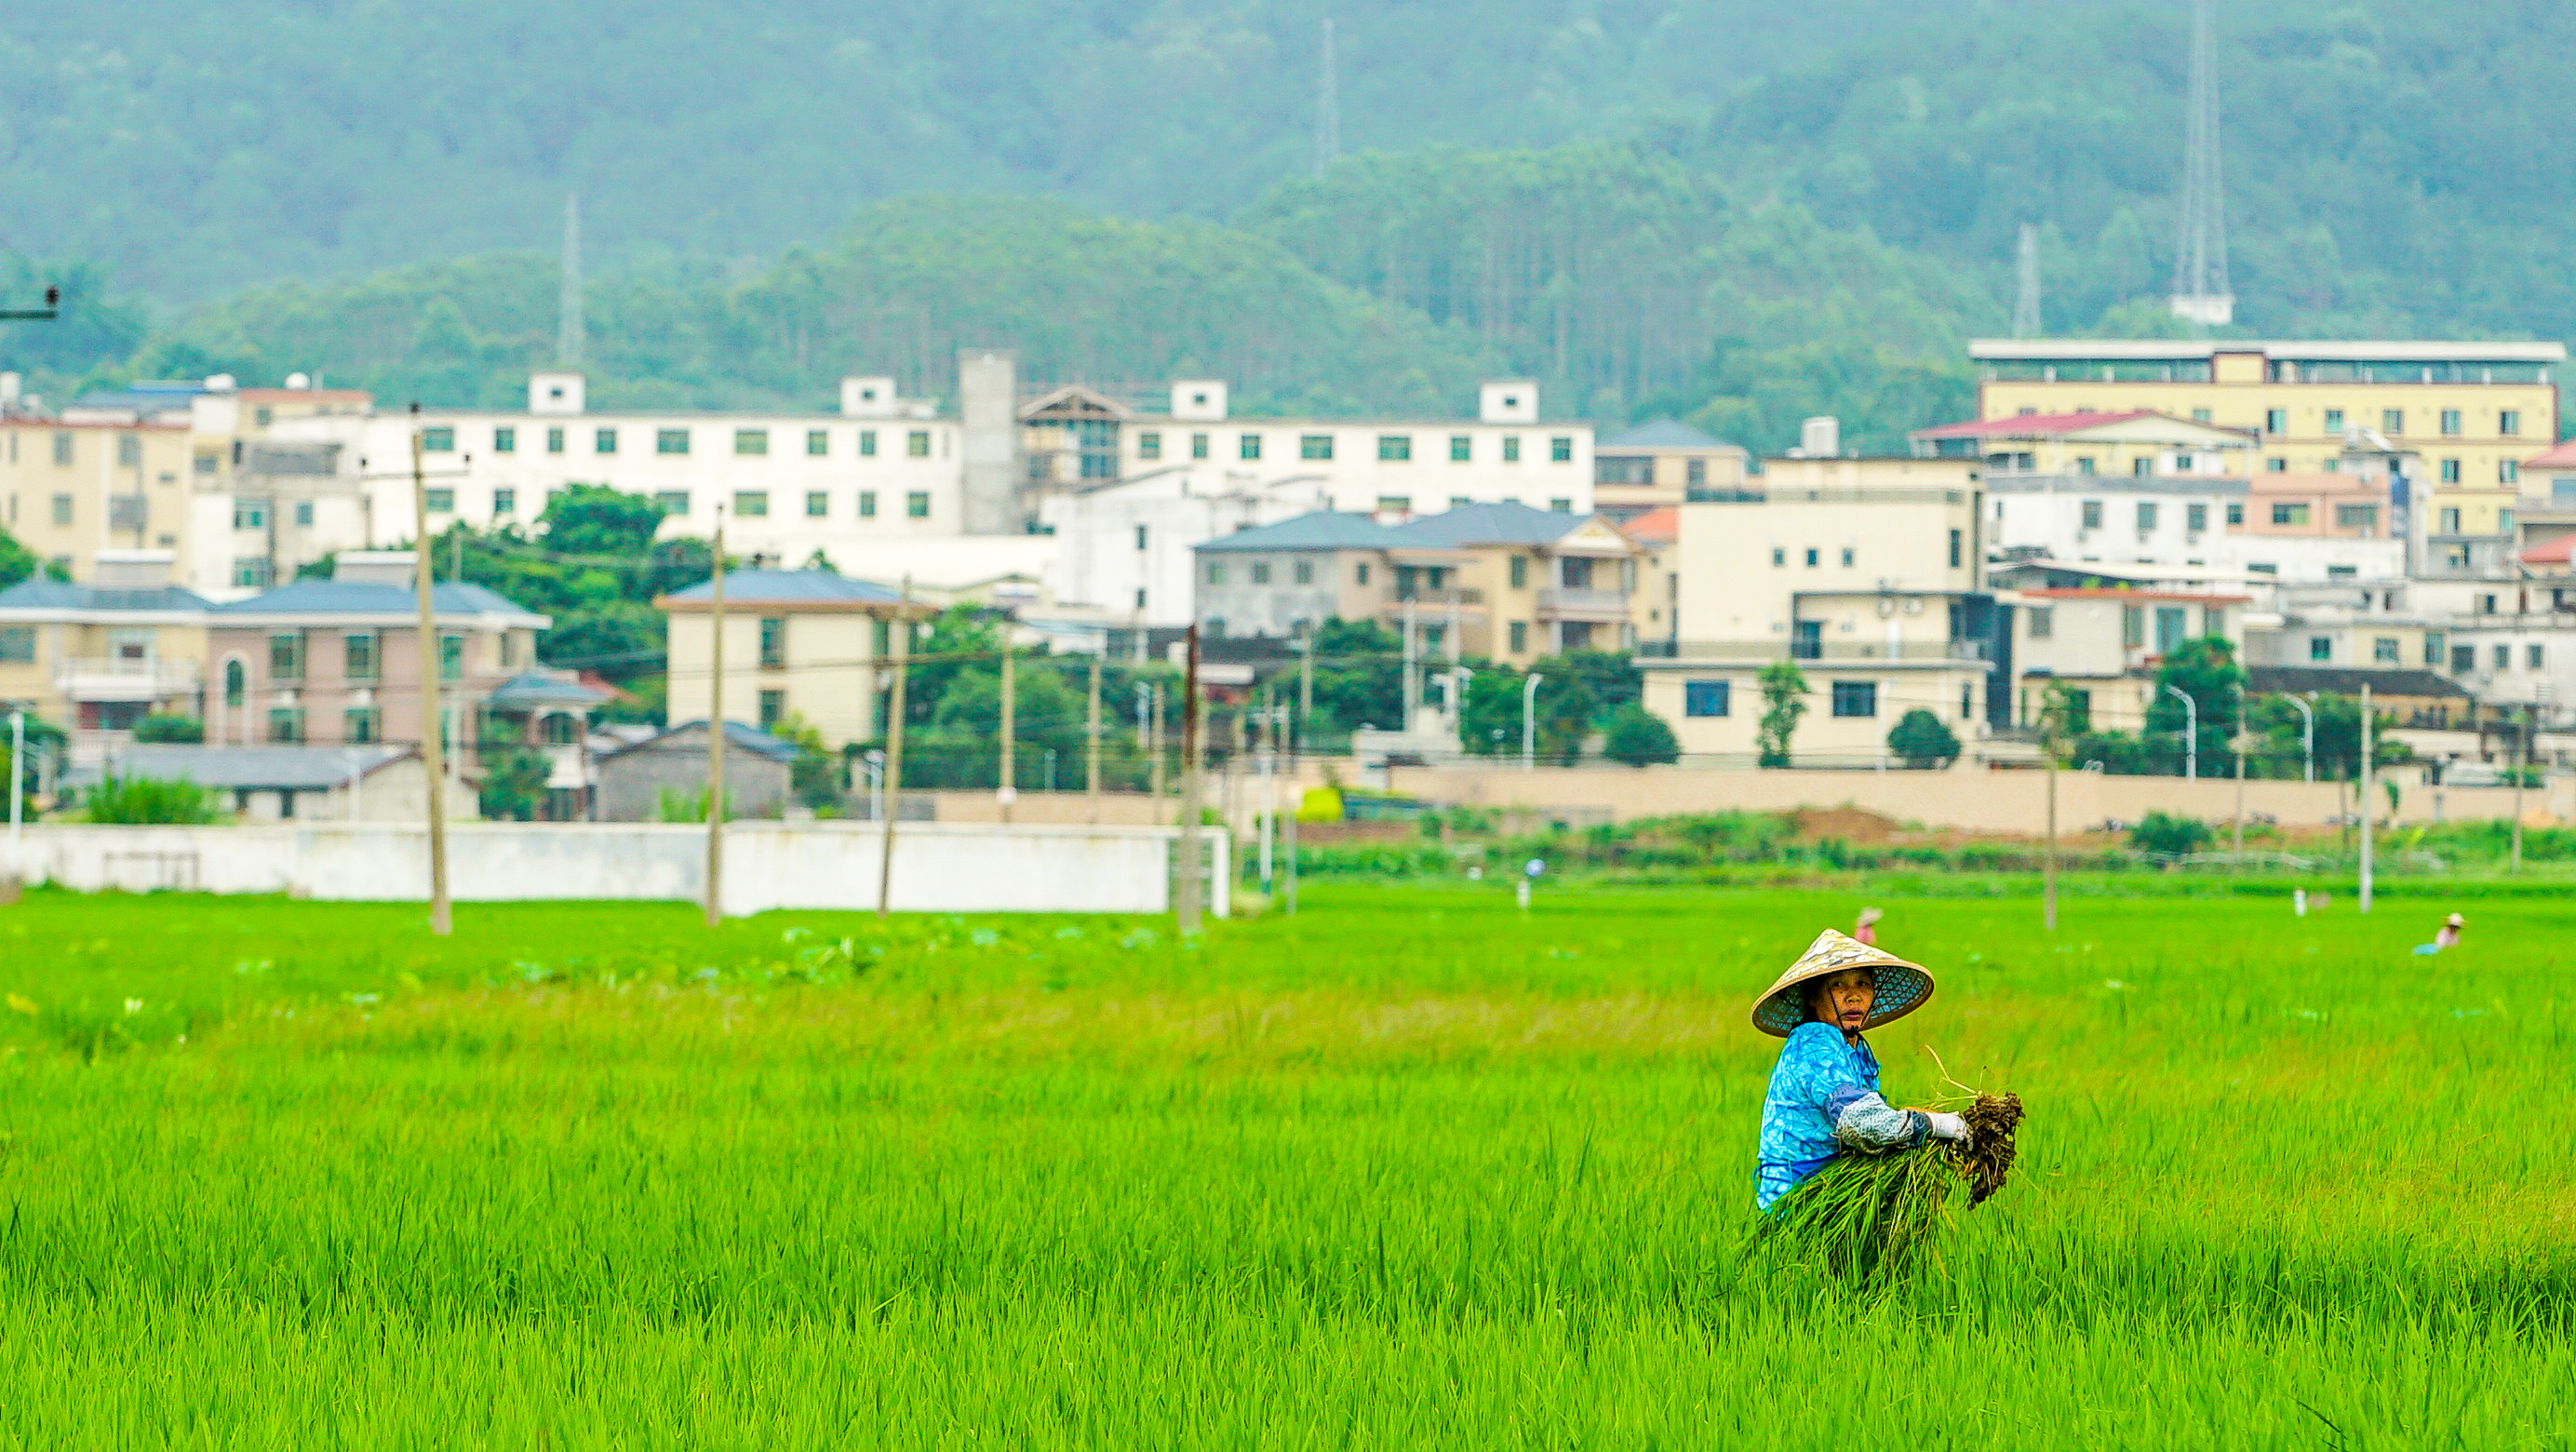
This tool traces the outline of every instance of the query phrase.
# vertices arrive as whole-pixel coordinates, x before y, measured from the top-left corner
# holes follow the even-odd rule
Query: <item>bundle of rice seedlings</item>
[[[1851,1285],[1892,1284],[1910,1276],[1931,1261],[1963,1190],[1970,1205],[1980,1204],[2004,1185],[2014,1159],[2014,1135],[2024,1111],[2018,1095],[1978,1095],[1962,1114],[1973,1135],[1966,1146],[1944,1143],[1881,1155],[1843,1154],[1785,1199],[1756,1227],[1756,1238]]]
[[[1970,1205],[1981,1204],[2004,1185],[2015,1158],[2014,1135],[2025,1111],[2017,1093],[1995,1096],[1980,1093],[1962,1114],[1972,1134],[1968,1147],[1952,1151],[1971,1188]]]

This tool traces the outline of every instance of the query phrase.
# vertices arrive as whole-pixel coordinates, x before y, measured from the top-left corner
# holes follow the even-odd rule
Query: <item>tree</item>
[[[1943,768],[1957,759],[1961,749],[1958,738],[1932,711],[1919,707],[1908,711],[1890,732],[1886,741],[1890,751],[1915,769]]]
[[[1786,768],[1791,764],[1790,744],[1796,728],[1808,708],[1809,685],[1794,661],[1783,659],[1766,666],[1758,678],[1758,687],[1765,706],[1757,726],[1758,765],[1764,768]]]
[[[2232,775],[2234,757],[2232,746],[2245,675],[2235,659],[2234,646],[2225,637],[2212,635],[2183,640],[2164,656],[2159,666],[2154,694],[2145,714],[2144,737],[2150,749],[2169,741],[2174,770],[2181,770],[2185,759],[2179,740],[2194,717],[2197,722],[2197,764],[2201,776]],[[2195,703],[2192,713],[2170,691],[2179,689]]]
[[[1462,751],[1475,755],[1518,756],[1523,744],[1523,698],[1526,676],[1505,664],[1479,664],[1468,683],[1457,721]]]
[[[134,727],[134,739],[139,743],[201,744],[204,740],[204,722],[195,716],[156,713],[142,717]]]
[[[2206,822],[2166,813],[2160,810],[2151,810],[2131,830],[2131,845],[2140,851],[2167,857],[2178,857],[2204,849],[2212,839],[2212,830]]]
[[[1638,768],[1650,764],[1672,764],[1679,759],[1679,743],[1669,725],[1638,702],[1631,702],[1612,711],[1606,723],[1603,757]]]
[[[1402,726],[1402,643],[1394,631],[1378,621],[1329,618],[1316,631],[1314,650],[1314,700],[1320,721],[1315,724],[1344,733],[1364,725],[1386,730]]]
[[[575,483],[550,498],[537,522],[547,549],[551,554],[598,560],[639,560],[649,549],[664,519],[662,510],[649,498],[601,485]]]
[[[37,575],[44,565],[39,556],[9,533],[5,528],[0,528],[0,589],[11,587]]]
[[[545,801],[546,783],[551,772],[551,761],[542,751],[519,745],[486,744],[479,753],[483,774],[477,801],[481,814],[489,820],[531,821]]]

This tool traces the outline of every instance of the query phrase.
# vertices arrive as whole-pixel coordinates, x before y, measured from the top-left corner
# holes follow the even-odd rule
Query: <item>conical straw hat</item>
[[[1928,970],[1827,928],[1755,1003],[1751,1020],[1760,1031],[1784,1038],[1809,1018],[1801,988],[1807,981],[1855,968],[1872,969],[1876,978],[1877,996],[1865,1028],[1874,1028],[1907,1015],[1928,1000],[1936,985]]]

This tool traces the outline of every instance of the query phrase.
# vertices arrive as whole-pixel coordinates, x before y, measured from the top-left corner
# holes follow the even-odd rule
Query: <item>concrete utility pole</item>
[[[1016,797],[1015,776],[1014,656],[1008,636],[1009,625],[1006,619],[1003,627],[1004,633],[1000,667],[1000,694],[999,717],[1000,739],[998,782],[996,796],[1001,821],[1008,823]]]
[[[2057,848],[2058,844],[2057,809],[2059,765],[2053,740],[2045,745],[2047,757],[2045,844],[2043,862],[2043,907],[2044,929],[2053,933],[2057,926]]]
[[[1199,736],[1201,717],[1199,697],[1200,645],[1199,627],[1194,621],[1187,629],[1185,684],[1182,730],[1182,797],[1176,849],[1179,853],[1176,928],[1185,935],[1200,929],[1202,880],[1200,814],[1200,763]]]
[[[706,825],[705,892],[705,921],[710,928],[721,924],[722,832],[724,817],[724,756],[726,740],[724,640],[725,634],[724,599],[726,564],[724,534],[725,508],[720,502],[715,507],[710,607],[711,647]]]
[[[1292,758],[1296,753],[1297,746],[1302,743],[1302,734],[1307,729],[1313,710],[1313,671],[1317,640],[1311,632],[1304,640],[1300,655],[1300,675],[1298,713],[1292,738]]]
[[[884,809],[881,815],[880,887],[877,914],[883,920],[890,912],[891,865],[895,844],[895,823],[900,814],[900,776],[908,670],[908,655],[911,627],[911,580],[907,575],[902,582],[901,600],[892,632],[892,685],[887,726],[887,743],[883,773]]]
[[[2523,797],[2524,778],[2529,769],[2532,729],[2532,708],[2527,704],[2522,707],[2522,721],[2515,755],[2518,759],[2513,777],[2512,815],[2508,872],[2518,874],[2521,870],[2523,846]]]
[[[1101,783],[1100,778],[1102,722],[1102,660],[1098,654],[1089,658],[1086,737],[1086,791],[1088,799],[1088,821],[1096,825],[1099,820]]]
[[[20,870],[20,851],[23,839],[22,817],[25,767],[24,756],[25,739],[24,730],[25,718],[23,710],[13,710],[11,714],[11,744],[9,798],[9,817],[12,876]]]
[[[2245,751],[2246,729],[2243,688],[2240,682],[2236,687],[2236,715],[2234,736],[2236,789],[2233,852],[2237,859],[2238,871],[2243,871],[2245,815]]]
[[[2374,843],[2372,791],[2375,784],[2375,732],[2369,683],[2361,684],[2359,703],[2360,785],[2358,810],[2360,837],[2358,883],[2358,910],[2366,915],[2371,909],[2374,883],[2373,866],[2373,847]]]
[[[418,613],[418,656],[422,716],[421,743],[427,782],[427,815],[431,879],[431,930],[435,936],[448,936],[452,929],[446,835],[446,781],[443,765],[441,686],[444,650],[436,626],[422,430],[419,420],[420,406],[416,401],[409,406],[413,421],[410,437],[415,525],[415,584]]]

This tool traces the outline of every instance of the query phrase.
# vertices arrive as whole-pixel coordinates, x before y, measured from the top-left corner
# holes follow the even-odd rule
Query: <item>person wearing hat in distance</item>
[[[1846,1149],[1869,1153],[1916,1147],[1933,1138],[1966,1142],[1970,1131],[1959,1115],[1892,1107],[1880,1094],[1880,1066],[1862,1033],[1914,1011],[1930,998],[1935,980],[1921,967],[1828,928],[1755,1004],[1752,1017],[1757,1029],[1786,1039],[1770,1081],[1762,1115],[1756,1177],[1756,1207],[1765,1212]]]
[[[2431,943],[2418,945],[2413,949],[2414,955],[2434,955],[2459,944],[2461,931],[2465,926],[2465,917],[2457,911],[2449,914]]]

